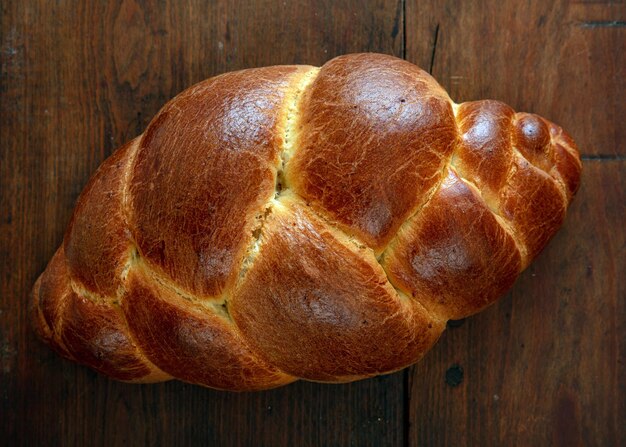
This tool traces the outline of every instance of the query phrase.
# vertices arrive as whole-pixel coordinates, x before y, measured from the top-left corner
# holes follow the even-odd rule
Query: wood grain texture
[[[624,378],[626,245],[625,125],[626,14],[624,2],[571,2],[515,1],[327,0],[301,2],[260,0],[174,2],[145,0],[47,2],[43,0],[13,1],[1,4],[0,35],[0,444],[15,445],[324,445],[625,445],[626,435],[619,421],[626,419]],[[284,63],[320,64],[338,54],[370,50],[401,56],[431,70],[456,101],[491,97],[554,120],[571,132],[585,153],[583,185],[560,233],[502,301],[481,314],[451,328],[419,365],[400,373],[346,385],[298,383],[277,390],[247,394],[224,393],[175,382],[153,385],[131,385],[115,382],[63,360],[37,340],[26,319],[29,289],[59,244],[77,198],[92,172],[115,148],[142,132],[159,107],[185,87],[218,73],[243,68]]]
[[[510,1],[482,0],[459,2],[452,0],[440,1],[406,0],[407,59],[429,69],[456,102],[483,99],[495,99],[503,101],[518,111],[531,111],[555,122],[571,133],[584,156],[626,156],[626,128],[623,124],[626,108],[623,93],[626,89],[626,3],[609,1],[596,3],[565,0],[550,1],[530,0],[522,3]]]

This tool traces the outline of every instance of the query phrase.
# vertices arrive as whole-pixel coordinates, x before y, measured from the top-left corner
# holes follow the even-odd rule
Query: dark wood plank
[[[479,0],[469,2],[406,0],[407,58],[428,70],[432,65],[432,73],[457,102],[480,99],[497,99],[507,103],[517,110],[534,112],[553,120],[571,132],[584,155],[626,155],[626,127],[622,124],[626,112],[626,71],[626,2],[578,3],[566,0],[552,1],[532,0],[522,4],[513,1]]]
[[[142,386],[117,383],[63,360],[37,341],[26,320],[29,288],[61,241],[77,195],[98,165],[113,149],[141,132],[157,110],[180,90],[212,75],[241,68],[283,63],[321,63],[336,55],[360,50],[402,54],[402,3],[394,0],[287,2],[263,0],[166,2],[147,0],[50,2],[41,0],[3,2],[1,29],[2,76],[0,80],[1,202],[0,263],[2,270],[0,285],[0,442],[12,445],[344,445],[402,445],[404,441],[404,382],[402,374],[341,386],[301,383],[277,390],[253,394],[222,393],[175,382]]]
[[[497,98],[520,110],[534,111],[560,123],[573,135],[585,155],[582,187],[567,217],[564,227],[503,300],[489,309],[450,328],[423,361],[414,367],[409,376],[409,445],[558,445],[625,445],[624,364],[626,331],[624,297],[626,293],[626,183],[622,175],[626,170],[624,138],[626,43],[625,4],[529,1],[524,3],[481,1],[468,2],[407,0],[407,58],[429,68],[456,101]],[[463,380],[457,384],[449,374],[463,369]]]

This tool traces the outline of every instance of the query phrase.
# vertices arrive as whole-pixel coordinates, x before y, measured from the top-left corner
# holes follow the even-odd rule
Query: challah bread
[[[199,83],[172,99],[153,120],[143,134],[119,149],[100,166],[81,195],[62,244],[33,288],[32,316],[39,335],[62,355],[122,381],[153,382],[174,378],[218,389],[255,390],[279,386],[300,379],[340,383],[398,370],[416,362],[440,336],[447,321],[473,315],[500,297],[558,229],[579,183],[581,164],[574,141],[559,127],[536,115],[516,112],[498,101],[477,101],[456,105],[431,76],[412,64],[393,57],[374,54],[356,54],[335,58],[320,68],[308,66],[279,66],[228,73]]]

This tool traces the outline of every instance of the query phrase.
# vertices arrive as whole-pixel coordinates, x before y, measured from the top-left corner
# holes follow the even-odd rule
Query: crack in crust
[[[296,149],[295,145],[298,135],[300,105],[303,97],[308,88],[314,81],[320,71],[320,68],[314,67],[308,71],[301,75],[297,82],[293,93],[287,100],[288,105],[285,112],[282,149],[279,154],[279,163],[277,169],[275,191],[276,199],[282,191],[290,188],[287,183],[286,174],[285,174],[289,160]]]
[[[278,159],[275,169],[275,178],[274,195],[264,205],[258,216],[256,224],[252,231],[252,238],[246,250],[246,255],[241,263],[237,282],[241,282],[259,252],[262,242],[263,228],[268,217],[282,194],[290,188],[286,181],[285,173],[290,156],[294,149],[294,143],[297,138],[298,116],[297,112],[303,95],[308,87],[315,79],[320,69],[313,66],[311,69],[295,76],[293,90],[284,102],[283,132],[281,149],[278,154]]]

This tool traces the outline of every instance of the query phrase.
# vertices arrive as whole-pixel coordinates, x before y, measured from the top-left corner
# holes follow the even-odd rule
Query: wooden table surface
[[[0,445],[76,445],[363,446],[626,445],[625,372],[626,334],[626,4],[622,1],[509,1],[339,0],[308,1],[228,0],[175,2],[150,0],[14,1],[1,2],[0,226]],[[339,54],[366,51],[382,52],[402,57],[430,71],[457,102],[487,98],[502,100],[520,111],[533,111],[559,123],[572,134],[584,153],[583,183],[561,231],[501,301],[475,317],[451,325],[434,349],[417,365],[399,373],[350,384],[328,385],[301,382],[268,392],[236,394],[215,391],[174,381],[155,385],[132,385],[115,382],[58,357],[36,339],[26,318],[29,290],[60,242],[77,197],[96,167],[118,146],[142,132],[150,119],[166,101],[191,84],[219,73],[247,67],[299,63],[320,64]]]

